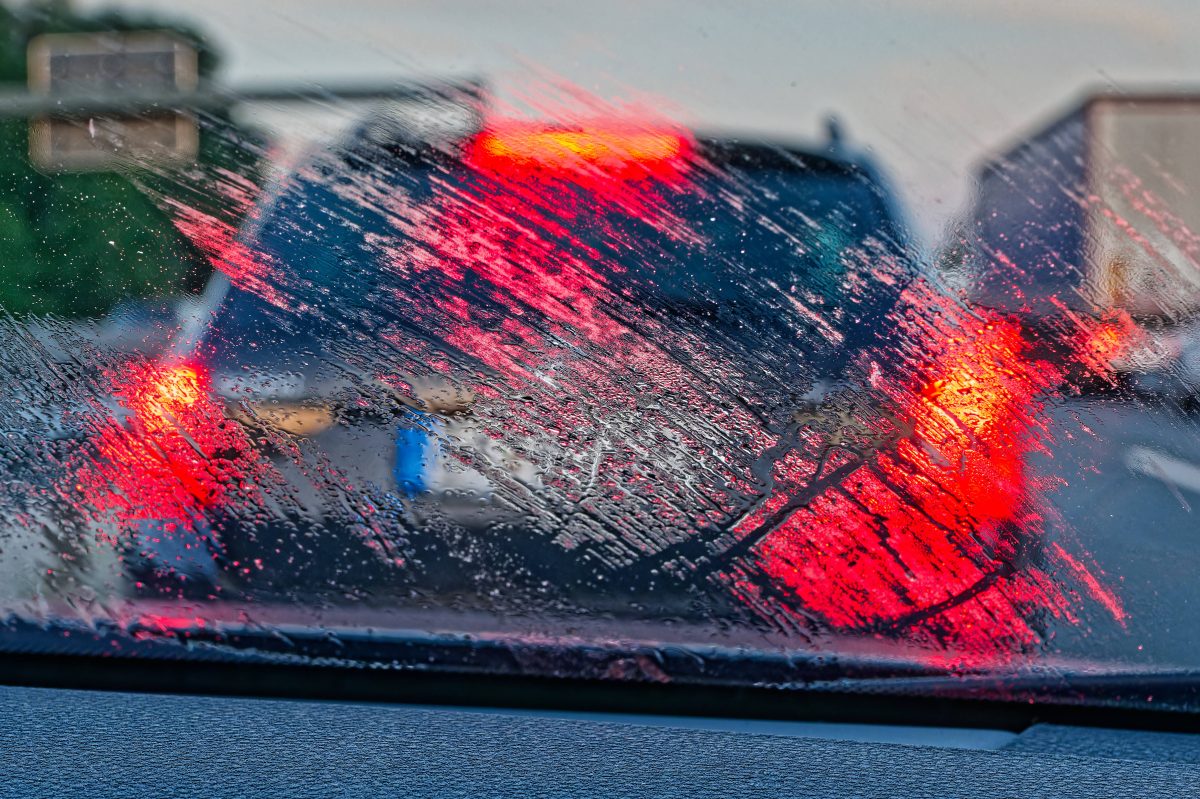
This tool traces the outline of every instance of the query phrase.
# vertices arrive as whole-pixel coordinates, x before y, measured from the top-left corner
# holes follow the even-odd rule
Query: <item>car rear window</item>
[[[490,268],[426,232],[442,224],[441,214],[460,212],[472,203],[482,210],[495,201],[527,203],[542,216],[512,222],[514,232],[527,224],[545,243],[539,259],[587,262],[614,314],[624,313],[618,303],[637,303],[641,313],[708,318],[733,333],[758,325],[781,326],[811,343],[861,341],[873,334],[892,297],[859,292],[872,256],[895,256],[903,247],[900,229],[883,197],[884,189],[858,166],[775,146],[714,142],[679,181],[632,181],[618,190],[575,180],[549,180],[533,192],[500,175],[483,173],[457,161],[439,158],[434,162],[393,157],[381,149],[371,166],[362,165],[360,156],[312,165],[312,172],[282,190],[245,244],[256,254],[257,268],[277,270],[279,295],[258,292],[245,280],[223,298],[208,332],[213,356],[235,362],[248,358],[290,359],[289,352],[309,352],[345,332],[345,325],[405,324],[400,311],[407,303],[463,295],[494,282]],[[866,307],[859,315],[848,315],[823,328],[816,321],[843,312],[847,300]],[[351,298],[345,304],[324,302],[330,295]],[[422,262],[420,270],[411,269],[404,259]],[[318,242],[309,235],[315,227],[323,232]],[[525,268],[555,268],[540,261]]]

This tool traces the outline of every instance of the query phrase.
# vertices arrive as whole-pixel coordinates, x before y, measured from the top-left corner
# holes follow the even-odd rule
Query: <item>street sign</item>
[[[158,106],[131,113],[70,111],[71,106],[86,98],[107,95],[132,97],[194,92],[198,84],[196,47],[167,32],[142,31],[42,35],[31,41],[27,50],[30,93],[61,104],[63,111],[44,114],[30,120],[30,159],[36,167],[48,171],[98,171],[192,160],[197,155],[199,134],[195,116],[180,108]]]

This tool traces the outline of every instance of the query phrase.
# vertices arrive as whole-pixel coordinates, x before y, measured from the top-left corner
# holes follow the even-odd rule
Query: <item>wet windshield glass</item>
[[[1200,498],[1197,158],[1200,94],[1142,79],[1184,77],[1185,44],[1146,48],[1194,11],[1165,4],[1128,28],[1125,12],[959,11],[936,3],[885,11],[893,26],[858,28],[847,16],[766,5],[739,21],[716,9],[618,7],[591,33],[578,12],[463,15],[423,4],[401,16],[351,2],[339,20],[319,3],[218,4],[177,17],[161,4],[128,2],[105,12],[90,3],[10,5],[0,15],[10,34],[0,55],[4,185],[0,186],[3,482],[0,486],[5,651],[63,647],[79,654],[360,661],[397,668],[723,684],[829,684],[924,676],[931,691],[987,691],[1001,698],[1111,702],[1195,711],[1194,509]],[[991,23],[1028,32],[1031,63],[1060,75],[1049,89],[1030,66],[1005,66]],[[876,55],[852,66],[819,41],[823,30]],[[1051,48],[1051,31],[1075,30],[1093,47]],[[1148,675],[1179,690],[1144,691]],[[787,49],[799,30],[812,49]]]

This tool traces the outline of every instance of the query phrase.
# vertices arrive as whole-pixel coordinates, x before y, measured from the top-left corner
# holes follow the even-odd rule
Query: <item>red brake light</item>
[[[679,172],[692,148],[691,139],[680,131],[635,125],[630,123],[601,123],[568,127],[518,122],[495,124],[478,135],[469,146],[468,160],[475,168],[504,173],[559,175],[574,173],[622,178],[659,177]]]

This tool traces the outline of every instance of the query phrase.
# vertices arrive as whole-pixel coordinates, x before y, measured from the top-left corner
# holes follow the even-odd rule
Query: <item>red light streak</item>
[[[1123,625],[1127,619],[1127,614],[1119,598],[1099,581],[1085,565],[1056,542],[1052,545],[1057,556],[1081,581],[1091,595],[1107,609],[1114,618]]]
[[[284,273],[265,253],[253,249],[238,239],[238,226],[167,197],[166,201],[174,210],[173,224],[211,263],[215,269],[226,274],[234,285],[251,292],[285,311],[289,306]]]

